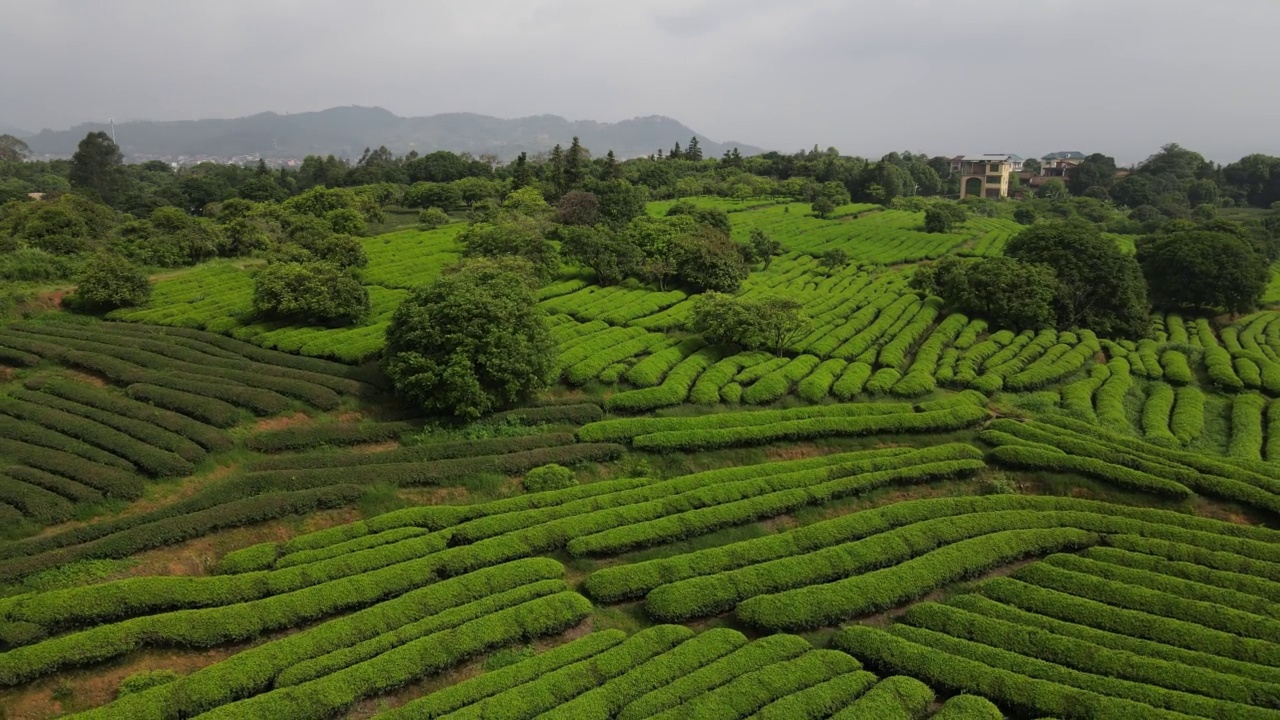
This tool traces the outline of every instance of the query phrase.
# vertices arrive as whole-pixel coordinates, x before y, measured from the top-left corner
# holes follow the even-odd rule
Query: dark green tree
[[[1055,321],[1054,303],[1057,290],[1057,279],[1051,268],[1045,265],[1024,263],[1009,257],[994,257],[973,261],[962,260],[954,256],[945,256],[934,263],[920,266],[912,279],[912,287],[943,298],[951,306],[962,312],[982,317],[999,327],[1019,329],[1034,329],[1052,326]]]
[[[819,259],[820,264],[826,268],[826,274],[829,275],[848,264],[850,260],[848,254],[843,250],[836,247],[825,252]]]
[[[931,233],[948,233],[958,224],[964,222],[967,218],[968,213],[964,206],[949,202],[936,202],[925,209],[924,231]]]
[[[765,269],[768,269],[774,257],[782,252],[782,247],[780,242],[772,238],[759,228],[753,228],[750,237],[750,243],[755,255],[763,264]]]
[[[258,270],[254,277],[253,307],[256,313],[265,318],[307,322],[328,325],[357,323],[367,316],[371,308],[368,291],[349,270],[332,263],[311,261],[307,262],[273,262]]]
[[[730,293],[737,291],[742,281],[747,278],[749,271],[738,245],[722,232],[706,225],[701,225],[692,233],[678,238],[671,248],[669,258],[680,280],[686,285],[700,291],[707,290]]]
[[[582,188],[587,175],[587,168],[590,158],[588,151],[580,142],[576,135],[572,140],[569,148],[564,157],[564,185],[561,189],[561,194],[574,190]]]
[[[1096,225],[1081,223],[1049,222],[1036,224],[1024,230],[1006,244],[1005,255],[1027,263],[1048,265],[1056,275],[1058,284],[1055,300],[1057,326],[1063,329],[1077,327],[1091,329],[1100,335],[1138,337],[1145,336],[1149,330],[1148,302],[1145,282],[1137,260],[1123,253],[1115,242],[1102,236]]]
[[[1243,237],[1224,232],[1193,230],[1142,238],[1137,245],[1137,258],[1146,277],[1151,300],[1158,307],[1175,310],[1188,309],[1216,312],[1244,313],[1256,308],[1269,280],[1268,264]]]
[[[605,226],[567,226],[560,229],[561,253],[566,260],[590,268],[595,272],[597,283],[608,286],[620,282],[629,276],[641,274],[644,256],[640,249],[630,241],[625,233],[615,231]]]
[[[114,206],[125,193],[128,177],[123,168],[123,156],[119,148],[105,132],[91,132],[80,142],[71,162],[69,177],[72,187],[79,192],[96,197],[106,204]]]
[[[98,253],[87,261],[77,278],[77,286],[72,299],[72,306],[95,312],[105,311],[121,307],[144,304],[150,296],[152,289],[150,281],[140,269],[118,254]]]
[[[614,152],[611,148],[606,154],[601,172],[601,180],[606,181],[613,181],[622,179],[622,171]]]
[[[696,162],[703,160],[703,153],[697,137],[693,136],[690,140],[684,155],[685,159]]]
[[[1068,190],[1074,195],[1084,195],[1089,188],[1098,187],[1108,191],[1115,182],[1116,166],[1114,158],[1098,153],[1093,153],[1086,157],[1074,170],[1069,177]]]
[[[556,248],[547,240],[541,223],[534,219],[520,216],[497,219],[493,222],[473,223],[458,236],[459,241],[464,247],[463,255],[468,258],[479,257],[499,258],[505,256],[523,257],[540,280],[550,279],[560,269],[560,261]]]
[[[556,349],[529,279],[533,272],[524,261],[515,258],[469,260],[445,272],[434,283],[416,290],[394,312],[386,333],[387,340],[382,365],[397,395],[433,414],[455,415],[469,420],[524,401],[556,379]]]
[[[816,217],[824,219],[829,217],[831,213],[835,211],[836,207],[833,201],[825,196],[820,196],[811,203],[811,210]]]

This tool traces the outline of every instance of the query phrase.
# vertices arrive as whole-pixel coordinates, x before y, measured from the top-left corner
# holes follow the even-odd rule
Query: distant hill
[[[33,134],[15,126],[10,125],[4,122],[0,121],[0,134],[7,134],[19,138],[25,138]]]
[[[742,154],[759,154],[762,149],[736,142],[716,143],[675,120],[657,115],[611,123],[572,121],[551,114],[506,120],[467,112],[403,118],[381,108],[350,106],[297,114],[263,113],[243,118],[188,121],[139,121],[116,124],[116,138],[126,156],[176,156],[180,155],[298,157],[314,154],[357,158],[365,148],[384,145],[399,155],[415,150],[422,154],[438,150],[495,154],[506,161],[525,151],[532,153],[550,150],[556,143],[567,146],[575,135],[596,155],[611,149],[621,158],[646,155],[679,142],[683,146],[696,134],[705,156],[717,156],[736,146]],[[70,155],[88,132],[109,130],[106,124],[86,123],[64,131],[45,130],[25,138],[35,155]]]

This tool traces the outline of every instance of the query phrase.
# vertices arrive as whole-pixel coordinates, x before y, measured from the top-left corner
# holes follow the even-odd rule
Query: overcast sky
[[[31,130],[67,127],[86,120],[229,118],[263,111],[294,112],[351,104],[382,106],[402,116],[464,111],[511,117],[546,113],[605,122],[652,114],[670,115],[717,141],[733,140],[781,150],[835,146],[845,153],[876,156],[896,148],[939,154],[1004,151],[1037,156],[1056,150],[1102,151],[1126,163],[1144,158],[1166,142],[1178,142],[1225,163],[1251,151],[1280,155],[1279,0],[594,0],[0,0],[0,122]]]

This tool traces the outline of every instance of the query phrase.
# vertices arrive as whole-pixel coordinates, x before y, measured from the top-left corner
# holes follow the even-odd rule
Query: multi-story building
[[[1001,199],[1009,196],[1010,176],[1014,173],[1021,171],[1024,160],[1018,155],[1002,153],[989,153],[978,155],[964,155],[953,158],[951,165],[952,173],[960,178],[960,198],[975,196],[990,199]]]

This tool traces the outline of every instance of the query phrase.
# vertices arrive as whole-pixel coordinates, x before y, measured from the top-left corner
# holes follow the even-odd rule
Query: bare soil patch
[[[312,423],[312,418],[304,413],[295,411],[294,415],[262,419],[258,421],[255,426],[255,430],[262,431],[282,430],[287,428],[306,425]]]

